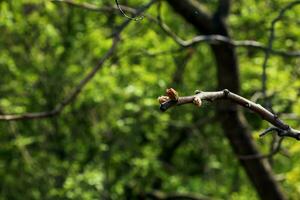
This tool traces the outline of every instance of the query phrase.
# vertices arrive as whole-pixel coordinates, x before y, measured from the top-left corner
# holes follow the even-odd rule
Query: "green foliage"
[[[190,95],[195,89],[212,90],[216,88],[215,62],[208,45],[204,44],[180,52],[151,55],[159,52],[177,49],[177,44],[153,23],[145,19],[139,21],[132,21],[122,34],[122,40],[115,55],[97,74],[72,105],[68,106],[60,116],[34,121],[0,122],[0,199],[109,199],[132,199],[139,194],[152,191],[157,188],[165,192],[192,192],[223,199],[257,199],[256,194],[238,162],[234,156],[218,122],[214,118],[214,105],[206,104],[199,110],[189,106],[179,108],[163,114],[159,112],[156,98],[164,92],[167,87],[174,87],[182,95]],[[0,112],[5,113],[20,113],[50,110],[65,97],[92,68],[111,45],[110,35],[113,27],[125,20],[120,14],[93,12],[59,3],[55,4],[49,1],[20,0],[18,1],[0,1],[0,98]],[[266,43],[269,35],[268,29],[271,21],[287,0],[273,1],[242,0],[234,1],[231,15],[228,22],[231,29],[233,38],[238,40],[251,39]],[[281,113],[300,113],[299,90],[300,82],[299,59],[286,59],[278,57],[271,57],[268,64],[268,93],[272,98],[274,111]],[[282,179],[285,191],[291,199],[300,199],[300,179],[299,162],[300,143],[288,139],[283,142],[283,147],[289,152],[289,159],[280,154],[275,157],[273,162],[275,171]],[[237,48],[240,64],[243,96],[250,97],[260,90],[263,52]],[[288,12],[276,28],[275,48],[292,50],[299,49],[300,30],[298,26],[300,11],[300,6]],[[180,36],[187,39],[191,38],[198,33],[163,3],[162,8],[163,20]],[[258,139],[257,134],[268,125],[255,115],[245,113],[254,130],[252,135],[264,153],[268,151],[270,138]],[[173,156],[166,162],[162,161],[163,151],[188,127],[190,131],[186,132],[180,146],[173,152]],[[99,6],[113,4],[109,0],[99,1],[77,1],[88,2]],[[177,82],[172,81],[179,67],[184,70],[180,73],[182,80]],[[207,118],[212,120],[195,128],[197,120]],[[141,5],[144,1],[133,0],[127,2],[132,6]],[[214,9],[217,1],[205,1],[209,8]],[[155,16],[158,12],[155,6],[147,12]],[[300,125],[298,121],[287,121],[296,128]],[[193,50],[191,58],[185,58]]]

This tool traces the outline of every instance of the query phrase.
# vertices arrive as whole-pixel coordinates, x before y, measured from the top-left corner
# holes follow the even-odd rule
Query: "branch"
[[[206,42],[211,44],[224,43],[231,45],[233,47],[243,47],[256,49],[265,51],[269,50],[269,53],[285,57],[300,57],[300,51],[295,51],[277,50],[267,47],[261,43],[253,40],[233,40],[225,36],[221,35],[202,35],[196,36],[189,40],[185,40],[181,38],[177,35],[170,29],[168,25],[163,22],[161,17],[159,14],[157,22],[163,31],[173,39],[176,43],[182,47],[189,47],[194,46],[202,42]]]
[[[280,137],[277,141],[276,140],[272,146],[272,151],[265,155],[258,154],[250,155],[242,155],[238,156],[238,158],[243,160],[254,159],[264,159],[271,158],[275,155],[280,152],[281,148],[282,140],[283,142],[284,137]]]
[[[135,16],[138,11],[138,9],[137,9],[122,5],[119,4],[117,0],[114,1],[116,1],[116,5],[114,6],[103,6],[99,7],[93,4],[83,2],[83,3],[72,1],[74,0],[52,0],[53,3],[64,3],[70,6],[76,7],[81,9],[85,9],[90,11],[99,12],[115,12],[113,11],[121,12],[122,15],[129,19],[134,20],[138,20],[142,18],[143,18],[143,16],[137,17],[131,17],[125,14],[124,10],[125,11]],[[139,14],[141,14],[140,12]]]
[[[265,50],[265,55],[264,60],[262,66],[262,91],[264,99],[266,98],[266,96],[267,84],[266,86],[267,78],[266,71],[267,63],[271,53],[272,53],[273,42],[275,38],[275,26],[278,21],[281,20],[286,11],[287,11],[297,5],[300,4],[300,2],[299,0],[289,3],[288,5],[281,9],[277,17],[273,19],[271,23],[270,36],[269,36],[267,48]]]
[[[143,19],[143,16],[137,17],[131,17],[126,14],[122,9],[118,1],[119,0],[115,0],[115,2],[119,10],[122,14],[123,16],[129,19],[137,21]]]
[[[169,193],[164,193],[160,191],[154,191],[146,194],[147,197],[151,199],[158,200],[207,200],[211,199],[211,198],[201,195],[187,194]]]
[[[120,40],[120,36],[121,32],[125,29],[131,20],[127,19],[119,26],[113,34],[113,42],[111,47],[98,62],[94,68],[87,74],[71,92],[71,93],[64,98],[63,101],[58,104],[52,110],[48,111],[38,112],[34,113],[14,114],[6,114],[0,115],[0,121],[26,120],[39,119],[43,118],[52,117],[60,114],[67,105],[71,104],[75,100],[82,90],[86,85],[95,75],[103,66],[103,65],[107,59],[108,59],[113,55]],[[135,15],[139,15],[140,14],[150,7],[152,4],[156,2],[156,0],[151,0],[150,2],[141,7],[137,10],[136,9]],[[56,0],[53,2],[61,2],[60,0]],[[66,0],[69,3],[74,1]],[[89,5],[84,5],[87,6]]]
[[[233,47],[240,47],[251,48],[259,50],[265,51],[269,48],[259,42],[252,40],[233,40],[227,37],[220,35],[202,35],[196,36],[190,40],[186,40],[182,39],[178,36],[171,30],[169,26],[162,21],[160,15],[157,19],[149,14],[144,14],[145,19],[146,18],[153,23],[157,23],[164,32],[173,39],[176,43],[185,48],[197,45],[198,44],[204,42],[212,44],[221,43],[225,43],[229,44]],[[52,0],[52,2],[57,3],[65,3],[72,6],[97,12],[108,12],[119,11],[118,6],[108,6],[98,7],[95,5],[88,3],[79,3],[72,0]],[[272,54],[285,57],[300,57],[300,51],[295,51],[279,50],[271,49],[270,52]],[[132,8],[127,6],[119,5],[120,8],[125,11],[134,15],[137,15],[137,9]]]
[[[73,90],[69,95],[64,98],[62,102],[57,105],[53,110],[41,112],[34,113],[16,114],[12,114],[0,115],[0,120],[10,121],[13,120],[19,120],[34,119],[50,117],[60,114],[63,109],[69,104],[74,101],[79,94],[87,83],[92,79],[99,69],[101,69],[105,61],[110,57],[111,57],[115,50],[118,42],[119,42],[119,36],[116,36],[114,39],[111,47],[106,53],[99,61],[97,65],[93,68],[91,72],[87,74],[87,76],[83,78],[80,82]]]
[[[165,111],[170,108],[176,106],[187,104],[191,104],[192,103],[199,107],[202,106],[202,102],[203,100],[207,101],[212,102],[216,100],[220,100],[227,99],[252,111],[260,116],[265,120],[272,124],[274,127],[269,128],[259,136],[263,136],[269,132],[274,131],[281,137],[285,136],[294,138],[300,141],[300,131],[293,129],[278,118],[278,116],[272,113],[260,105],[253,102],[247,99],[229,91],[230,90],[224,89],[223,91],[209,92],[196,91],[195,95],[179,97],[178,93],[172,88],[167,90],[167,96],[162,96],[158,98],[160,104],[160,110]]]

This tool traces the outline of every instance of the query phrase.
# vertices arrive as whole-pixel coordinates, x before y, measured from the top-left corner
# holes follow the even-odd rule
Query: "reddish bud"
[[[172,100],[178,100],[179,96],[177,91],[172,88],[170,88],[166,90],[166,93],[168,97]]]
[[[162,96],[158,97],[158,100],[160,104],[164,103],[170,100],[171,99],[167,96]]]

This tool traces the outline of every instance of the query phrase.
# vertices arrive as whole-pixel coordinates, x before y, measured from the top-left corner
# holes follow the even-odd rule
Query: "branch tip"
[[[223,92],[225,96],[226,98],[230,92],[228,89],[224,89]]]
[[[201,107],[202,103],[202,101],[200,97],[196,96],[193,100],[193,102],[197,107]]]
[[[168,88],[166,91],[166,95],[172,100],[176,100],[177,101],[179,97],[178,93],[175,89],[171,88]]]
[[[273,126],[268,128],[262,132],[259,136],[262,137],[269,133],[274,131],[279,137],[290,137],[300,141],[300,130],[293,129],[287,124],[280,120],[278,116],[274,114],[259,104],[257,104],[243,97],[231,92],[227,89],[220,91],[216,91],[208,92],[196,90],[194,95],[188,96],[183,96],[179,97],[178,93],[174,88],[170,88],[166,90],[166,96],[162,96],[158,98],[160,105],[160,110],[164,112],[168,109],[176,105],[177,106],[187,104],[193,104],[199,107],[203,106],[202,105],[202,101],[208,101],[221,100],[228,99],[234,103],[242,106],[252,111],[260,116],[265,120],[272,124]]]

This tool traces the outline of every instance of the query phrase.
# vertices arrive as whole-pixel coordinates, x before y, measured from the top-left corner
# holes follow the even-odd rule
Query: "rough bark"
[[[259,153],[257,148],[251,139],[250,132],[245,119],[239,108],[235,105],[228,102],[219,103],[218,109],[218,113],[224,132],[237,156],[242,155],[258,154]],[[223,18],[226,14],[222,13],[222,10],[218,10],[213,16],[208,13],[207,14],[198,2],[193,0],[168,0],[169,5],[180,15],[197,29],[201,34],[217,34],[229,37],[228,30]],[[240,83],[238,63],[236,54],[234,48],[227,44],[211,44],[212,51],[215,57],[217,68],[218,89],[224,89],[226,88],[233,92],[238,94],[240,91]],[[285,199],[285,197],[276,181],[268,163],[261,159],[252,159],[248,160],[240,160],[240,162],[243,167],[261,199]]]

